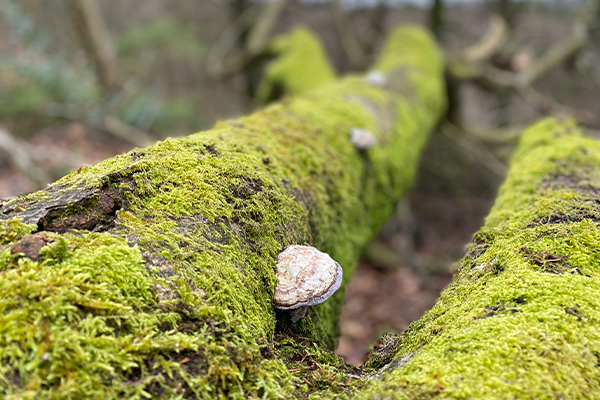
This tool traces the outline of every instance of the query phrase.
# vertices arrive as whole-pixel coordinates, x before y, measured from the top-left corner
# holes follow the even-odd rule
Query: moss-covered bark
[[[365,243],[377,232],[413,179],[419,151],[443,108],[441,57],[429,36],[418,28],[406,28],[393,33],[376,68],[388,78],[384,87],[374,86],[360,77],[350,77],[272,106],[247,117],[219,123],[214,129],[184,138],[165,141],[74,172],[45,189],[3,204],[0,209],[0,392],[4,398],[290,398],[317,391],[332,393],[350,390],[352,374],[330,351],[337,339],[337,321],[343,300],[343,289],[322,305],[311,308],[308,317],[293,325],[273,308],[275,256],[288,244],[311,244],[328,253],[343,266],[347,282]],[[364,152],[356,151],[348,137],[352,127],[367,129],[376,135],[380,144]]]
[[[600,175],[600,142],[583,136],[574,123],[549,119],[536,124],[525,133],[513,158],[508,177],[484,226],[475,236],[453,282],[443,293],[434,308],[405,332],[393,340],[372,360],[371,367],[383,367],[383,381],[376,380],[359,398],[427,399],[431,398],[478,399],[600,399]]]
[[[335,80],[335,73],[320,42],[316,36],[306,28],[300,26],[293,29],[290,33],[280,36],[274,40],[270,47],[270,52],[278,57],[270,63],[262,79],[257,91],[257,100],[261,103],[265,103],[284,93],[288,95],[298,95]]]

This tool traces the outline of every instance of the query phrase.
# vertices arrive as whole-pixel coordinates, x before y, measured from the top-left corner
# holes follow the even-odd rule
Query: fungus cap
[[[377,144],[377,139],[370,131],[360,128],[353,127],[350,131],[350,140],[357,150],[362,151],[366,150],[373,147]]]
[[[327,254],[309,246],[293,245],[287,247],[278,255],[276,276],[278,280],[274,295],[275,308],[286,310],[290,310],[305,306],[311,306],[322,303],[334,293],[341,285],[343,273],[341,266]]]
[[[364,78],[364,80],[367,84],[378,87],[385,87],[387,83],[387,79],[386,75],[379,71],[374,70],[370,70]]]

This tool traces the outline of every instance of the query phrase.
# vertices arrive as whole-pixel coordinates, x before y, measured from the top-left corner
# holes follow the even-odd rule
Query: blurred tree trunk
[[[448,71],[446,71],[445,76],[447,103],[448,105],[446,115],[446,119],[453,124],[457,126],[463,126],[463,113],[460,93],[461,81],[454,76]]]
[[[383,0],[379,0],[376,6],[371,9],[368,14],[368,19],[369,33],[365,39],[362,42],[365,49],[365,53],[370,60],[375,59],[376,51],[379,47],[381,40],[385,35],[385,22],[388,11],[388,4]]]
[[[445,118],[453,124],[457,126],[462,126],[462,111],[460,91],[461,86],[461,82],[457,79],[448,71],[446,71],[445,76],[447,103],[448,105]],[[433,0],[429,12],[429,26],[438,42],[443,43],[444,39],[444,13],[445,9],[443,0]]]
[[[97,2],[93,0],[71,0],[74,12],[75,25],[84,43],[84,47],[95,64],[99,80],[104,88],[109,91],[113,91],[119,88],[120,84],[119,70],[116,55],[116,50],[112,39],[105,24]]]
[[[256,61],[251,61],[246,65],[244,66],[243,71],[245,82],[245,88],[248,99],[254,99],[260,79],[261,73],[260,63]],[[241,54],[245,54],[250,36],[252,24],[243,25],[239,24],[234,28],[238,31],[236,43],[237,51]],[[246,0],[235,0],[230,3],[230,12],[232,21],[243,21],[242,15],[247,12],[250,7],[257,6]]]
[[[338,320],[343,300],[343,289],[319,306],[312,307],[306,318],[292,325],[288,315],[273,308],[275,257],[289,244],[310,244],[328,253],[343,266],[347,283],[363,247],[379,230],[413,180],[421,148],[444,108],[442,58],[431,37],[417,27],[394,31],[374,68],[381,74],[376,81],[354,76],[319,87],[303,96],[293,97],[238,120],[220,122],[214,129],[187,137],[168,140],[76,171],[43,190],[0,205],[0,390],[5,397],[110,399],[117,398],[298,398],[313,393],[351,392],[356,373],[331,353],[339,335]],[[364,152],[349,141],[353,128],[368,130],[379,143]]]
[[[438,41],[443,41],[444,18],[444,7],[443,0],[433,0],[429,14],[430,18],[430,28]]]

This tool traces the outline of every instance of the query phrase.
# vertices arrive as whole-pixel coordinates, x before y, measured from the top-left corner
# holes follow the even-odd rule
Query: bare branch
[[[489,29],[482,39],[478,42],[467,48],[463,51],[462,58],[465,62],[480,62],[489,58],[503,45],[508,36],[508,28],[506,23],[503,18],[495,14],[491,19]]]
[[[138,147],[144,147],[154,143],[155,141],[152,137],[145,132],[133,126],[127,124],[116,117],[109,114],[105,114],[100,118],[95,118],[84,112],[77,107],[72,105],[66,104],[50,103],[45,110],[45,115],[56,118],[62,118],[74,121],[80,121],[94,128],[102,130],[113,136],[126,141]]]
[[[253,5],[240,14],[238,18],[231,22],[223,32],[215,44],[211,49],[208,56],[207,67],[209,75],[215,78],[220,79],[244,69],[248,65],[266,52],[272,37],[272,33],[280,19],[281,15],[288,4],[290,0],[277,0],[265,6]],[[251,26],[243,50],[235,55],[228,56],[244,30]],[[261,17],[257,19],[259,12]]]
[[[465,137],[460,128],[446,121],[440,127],[441,132],[447,137],[461,147],[468,151],[470,154],[474,155],[481,164],[492,172],[500,177],[504,177],[506,175],[507,167],[503,162],[499,160],[495,154],[490,151],[478,140],[473,135],[470,139]]]
[[[15,168],[20,171],[39,186],[43,187],[51,181],[50,177],[40,168],[35,163],[31,155],[32,151],[27,143],[14,138],[7,130],[0,128],[0,153],[9,160],[10,164]]]
[[[265,51],[268,46],[272,36],[273,31],[279,19],[289,2],[289,0],[279,0],[268,4],[261,13],[262,17],[255,22],[249,33],[245,49],[246,53],[251,56],[255,56]]]
[[[589,0],[588,5],[578,21],[574,24],[572,36],[566,41],[549,49],[538,60],[533,62],[529,68],[521,72],[515,73],[499,69],[491,65],[477,62],[481,58],[469,59],[469,55],[477,54],[478,52],[467,49],[462,56],[450,61],[449,66],[451,73],[460,79],[474,81],[489,89],[496,91],[509,91],[532,85],[551,69],[567,60],[583,47],[589,37],[589,33],[593,26],[593,18],[598,7],[598,0]],[[482,55],[494,49],[489,45],[489,51],[481,51]],[[495,40],[490,39],[490,43],[499,42],[499,38]],[[487,36],[502,36],[498,34],[494,35],[490,32]]]

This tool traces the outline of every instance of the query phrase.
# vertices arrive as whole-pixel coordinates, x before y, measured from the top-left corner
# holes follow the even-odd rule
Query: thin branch
[[[50,177],[40,168],[35,163],[31,155],[32,151],[30,147],[27,143],[14,138],[7,130],[0,128],[0,151],[9,161],[12,166],[27,176],[32,181],[36,183],[40,188],[51,182]]]
[[[256,4],[248,8],[226,26],[213,45],[210,49],[207,56],[207,70],[210,76],[217,79],[222,78],[232,73],[239,71],[239,65],[244,65],[243,54],[239,54],[236,56],[226,57],[229,52],[234,48],[242,30],[250,26],[255,19],[256,14],[259,12],[260,5]]]
[[[462,58],[465,62],[471,63],[484,61],[493,55],[505,42],[508,37],[508,27],[504,19],[501,16],[493,15],[490,22],[490,27],[481,40],[467,48],[463,51]]]
[[[279,21],[282,14],[289,2],[289,0],[280,0],[269,3],[261,13],[262,17],[254,23],[248,35],[248,39],[245,48],[246,53],[251,56],[255,56],[263,53],[270,43],[273,31]]]
[[[584,46],[588,38],[588,26],[584,24],[580,23],[574,26],[571,38],[567,41],[552,47],[548,50],[521,75],[518,79],[524,84],[529,86],[546,74],[549,70],[562,63],[571,57]]]
[[[238,18],[231,22],[223,32],[209,52],[207,64],[208,74],[217,79],[221,79],[243,69],[266,52],[271,41],[272,34],[282,14],[290,0],[278,0],[263,6],[261,11],[258,4],[250,7],[240,14]],[[239,39],[243,31],[250,27],[244,47],[238,54],[227,56]],[[259,14],[260,18],[255,17]]]
[[[493,153],[487,149],[484,145],[474,138],[468,139],[462,134],[461,129],[447,121],[441,124],[440,129],[443,134],[455,143],[466,150],[471,154],[475,156],[480,163],[499,177],[505,177],[507,170],[507,166]]]
[[[454,58],[449,64],[450,71],[459,79],[474,81],[487,88],[496,91],[510,91],[531,85],[545,75],[549,70],[566,61],[582,48],[588,39],[590,31],[593,25],[593,19],[589,15],[595,15],[598,7],[598,0],[589,0],[586,9],[582,14],[581,19],[574,24],[572,36],[566,41],[551,48],[542,55],[538,60],[533,62],[527,70],[517,73],[501,70],[489,64],[475,62],[471,62],[463,57]]]
[[[152,144],[156,141],[145,132],[133,126],[127,124],[116,117],[109,114],[105,114],[99,118],[95,118],[88,113],[83,112],[77,107],[69,104],[49,103],[44,111],[45,115],[54,118],[62,118],[73,121],[80,121],[91,127],[104,131],[113,136],[126,141],[137,147],[145,147]]]
[[[530,86],[519,87],[518,92],[528,104],[529,104],[538,112],[545,115],[559,115],[572,116],[581,123],[587,126],[598,126],[598,120],[595,114],[590,111],[571,107],[557,102],[544,95]]]

